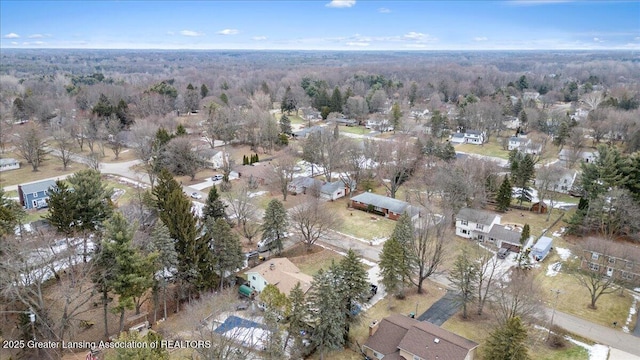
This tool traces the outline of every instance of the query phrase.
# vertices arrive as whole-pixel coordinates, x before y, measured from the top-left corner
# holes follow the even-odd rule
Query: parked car
[[[508,255],[510,251],[506,248],[501,248],[498,250],[497,257],[501,259],[505,259]]]
[[[223,175],[215,175],[210,179],[213,181],[219,181],[223,180]]]
[[[201,199],[202,197],[202,195],[196,192],[191,193],[191,198],[197,199]]]
[[[376,293],[377,295],[378,286],[374,284],[370,284],[370,292],[367,298],[367,301],[370,301],[373,297]]]

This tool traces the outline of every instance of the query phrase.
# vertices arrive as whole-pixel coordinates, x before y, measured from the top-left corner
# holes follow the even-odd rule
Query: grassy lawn
[[[528,223],[530,227],[530,232],[532,236],[540,236],[543,230],[549,228],[557,218],[561,216],[563,212],[562,210],[554,209],[551,214],[550,220],[546,222],[547,214],[540,214],[533,212],[523,210],[511,209],[509,211],[500,214],[502,219],[500,224],[515,224],[521,226]],[[552,230],[546,234],[549,234],[565,225],[563,221],[561,221],[556,224]],[[568,219],[567,214],[564,219]]]
[[[344,257],[333,251],[316,246],[314,246],[312,252],[307,253],[306,247],[301,244],[285,251],[282,255],[289,258],[300,270],[302,272],[313,277],[320,269],[327,270],[333,261],[338,262]]]
[[[333,202],[327,202],[326,206],[339,217],[344,220],[336,230],[343,233],[359,238],[370,240],[377,238],[386,237],[390,236],[395,226],[396,222],[378,215],[368,213],[357,209],[347,208],[348,200],[344,198]]]
[[[342,133],[342,132],[360,135],[366,135],[370,133],[372,131],[369,129],[364,128],[366,127],[360,126],[339,126],[339,132]]]
[[[587,307],[590,303],[590,296],[588,290],[580,285],[574,277],[568,274],[561,272],[557,275],[553,277],[546,276],[547,267],[550,263],[545,261],[542,267],[536,277],[537,282],[542,288],[543,299],[548,306],[552,306],[555,301],[555,294],[553,290],[560,289],[561,291],[557,303],[557,309],[562,311],[604,326],[610,327],[613,321],[617,321],[621,325],[625,323],[632,303],[632,298],[627,293],[620,297],[619,292],[602,295],[596,303],[598,309],[594,310]]]
[[[460,144],[455,146],[456,151],[460,151],[468,153],[477,154],[494,157],[505,159],[508,159],[509,152],[503,149],[496,138],[494,136],[489,142],[482,145],[466,144]]]
[[[0,186],[4,187],[14,185],[36,181],[43,179],[70,174],[87,167],[85,165],[76,163],[71,163],[66,170],[64,170],[61,163],[58,159],[48,155],[48,160],[44,161],[37,172],[33,172],[31,166],[24,161],[21,161],[21,169],[0,172]],[[20,158],[13,155],[9,155],[8,157]]]

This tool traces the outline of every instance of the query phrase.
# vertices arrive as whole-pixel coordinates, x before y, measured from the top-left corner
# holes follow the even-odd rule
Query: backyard
[[[335,230],[340,232],[360,239],[369,240],[374,240],[389,237],[393,231],[396,221],[388,219],[378,215],[347,207],[349,203],[349,198],[343,198],[335,201],[326,203],[327,208],[337,216],[345,220]]]

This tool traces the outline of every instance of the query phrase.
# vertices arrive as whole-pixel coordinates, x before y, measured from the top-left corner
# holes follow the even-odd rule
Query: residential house
[[[579,160],[588,163],[594,162],[597,158],[599,154],[597,151],[581,151],[577,153],[572,150],[567,148],[563,148],[560,152],[558,156],[559,160],[565,162],[572,162],[575,160]]]
[[[474,342],[425,321],[421,321],[399,314],[394,314],[378,322],[374,321],[369,328],[369,337],[362,347],[362,351],[368,359],[384,359],[427,360],[437,359],[446,360],[473,360],[476,355],[478,344]]]
[[[530,139],[523,137],[515,136],[513,136],[509,138],[508,146],[508,150],[510,151],[515,150],[519,150],[523,148],[528,144],[531,143],[531,139]]]
[[[320,197],[332,201],[345,196],[356,189],[356,185],[355,181],[351,181],[351,185],[349,187],[349,183],[341,179],[333,182],[326,182],[321,186],[320,191]]]
[[[539,92],[531,91],[524,91],[523,94],[523,101],[531,101],[529,100],[537,101],[539,98],[540,94]]]
[[[553,168],[555,173],[559,175],[553,183],[548,183],[548,188],[557,192],[567,194],[571,191],[577,178],[578,172],[575,170],[570,169],[566,169],[560,166],[556,166]],[[539,179],[535,179],[534,183],[536,187],[540,188],[544,183]]]
[[[339,125],[350,126],[356,126],[358,125],[358,121],[353,119],[341,118],[334,118],[330,119],[327,119],[327,122],[331,122],[335,123]]]
[[[489,238],[489,234],[493,226],[500,223],[501,219],[499,215],[486,211],[467,208],[462,208],[456,216],[456,235],[469,239],[473,239],[483,241]]]
[[[488,241],[493,243],[499,248],[506,248],[512,252],[519,253],[521,250],[520,238],[522,233],[517,229],[510,226],[505,226],[498,224],[494,224],[488,234]]]
[[[598,272],[607,277],[612,277],[616,282],[635,287],[640,286],[640,247],[634,244],[617,241],[612,241],[600,238],[592,238],[585,239],[582,246],[583,252],[581,265],[583,269],[595,272]]]
[[[393,131],[394,129],[390,120],[386,119],[370,119],[365,122],[365,128],[373,130],[382,132],[389,131]]]
[[[258,292],[262,292],[267,285],[271,284],[277,287],[280,292],[288,296],[291,290],[299,283],[303,292],[307,292],[311,286],[313,278],[306,274],[300,272],[299,268],[286,258],[274,258],[268,260],[253,268],[245,272],[250,287]]]
[[[303,128],[297,131],[293,131],[293,136],[299,138],[305,138],[310,134],[318,131],[322,131],[325,127],[317,125],[307,128]]]
[[[224,161],[224,157],[226,157],[226,160],[229,161],[229,155],[223,151],[216,149],[208,148],[197,152],[201,160],[205,166],[214,169],[219,169],[223,167]]]
[[[56,180],[47,180],[28,184],[18,185],[18,194],[21,205],[27,209],[39,209],[48,207],[47,199],[49,199],[48,192],[50,188],[54,188],[56,185]]]
[[[304,115],[304,119],[310,121],[316,120],[320,120],[322,119],[321,114],[321,112],[316,110],[311,107],[307,107],[305,108],[301,108],[300,110]]]
[[[414,220],[418,218],[419,214],[418,208],[412,206],[408,203],[400,200],[368,192],[364,192],[351,198],[351,207],[361,210],[373,212],[393,220],[397,220],[403,213],[409,213],[410,217]]]
[[[301,177],[296,177],[292,179],[292,181],[288,184],[287,188],[289,192],[296,195],[301,194],[306,194],[308,189],[309,191],[314,190],[319,190],[323,183],[322,181],[310,177],[304,176],[299,176]]]
[[[468,130],[464,133],[458,132],[452,134],[450,141],[455,144],[463,143],[476,144],[478,145],[483,144],[486,140],[486,133],[484,132],[473,130]]]
[[[264,185],[268,185],[271,178],[271,174],[272,168],[270,164],[264,163],[255,163],[251,165],[241,165],[237,164],[232,166],[232,173],[237,171],[239,179],[240,178],[244,179],[251,184]]]
[[[13,158],[6,158],[4,159],[0,159],[0,172],[3,171],[18,169],[20,168],[20,162],[17,160]]]

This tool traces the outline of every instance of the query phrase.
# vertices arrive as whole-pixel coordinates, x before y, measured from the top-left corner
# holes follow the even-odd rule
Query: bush
[[[567,347],[568,342],[565,338],[567,334],[564,329],[554,325],[551,329],[551,333],[547,340],[547,344],[550,348],[557,349],[561,349]]]

